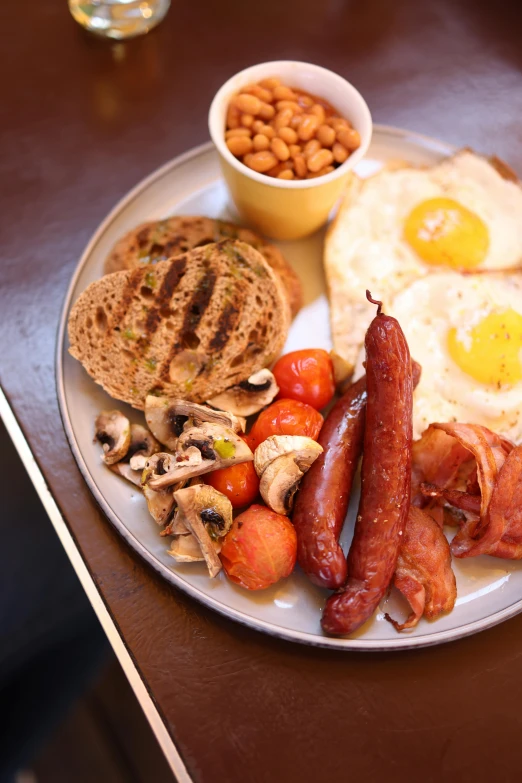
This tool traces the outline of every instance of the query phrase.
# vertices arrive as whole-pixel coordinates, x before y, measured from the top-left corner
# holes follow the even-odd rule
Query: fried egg
[[[386,312],[396,295],[417,280],[452,270],[454,274],[513,269],[522,265],[522,189],[518,183],[505,179],[489,161],[469,151],[463,151],[430,169],[400,168],[393,170],[385,169],[365,181],[354,179],[330,231],[325,246],[325,266],[330,296],[332,333],[334,350],[353,366],[364,339],[364,335],[376,309],[365,300],[365,290],[370,289],[374,297],[382,300]]]
[[[422,365],[421,380],[415,392],[413,409],[414,437],[418,437],[430,423],[457,421],[484,425],[516,442],[522,442],[522,272],[507,276],[498,274],[465,276],[450,271],[437,273],[414,282],[394,297],[387,311],[399,321],[409,344],[411,356]],[[358,364],[362,373],[362,351]]]

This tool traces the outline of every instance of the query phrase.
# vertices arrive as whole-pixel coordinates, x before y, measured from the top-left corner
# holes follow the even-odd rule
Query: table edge
[[[0,415],[21,460],[42,503],[58,537],[118,660],[178,783],[194,783],[160,714],[156,707],[116,626],[86,565],[41,471],[4,392],[0,385]]]

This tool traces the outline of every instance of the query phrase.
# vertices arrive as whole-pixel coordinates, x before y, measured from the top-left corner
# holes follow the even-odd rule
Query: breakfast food
[[[522,559],[522,448],[482,426],[454,423],[434,423],[416,443],[411,441],[412,392],[419,380],[421,367],[411,360],[405,338],[395,318],[383,315],[378,301],[378,312],[366,335],[367,374],[351,386],[332,408],[324,425],[321,413],[302,401],[303,389],[292,372],[301,367],[294,354],[288,354],[291,380],[284,391],[298,399],[278,399],[260,412],[247,435],[247,421],[239,414],[186,400],[148,395],[144,406],[148,428],[132,422],[118,410],[102,412],[95,421],[95,437],[102,446],[102,458],[108,468],[141,489],[153,520],[162,528],[160,535],[171,538],[168,554],[178,563],[204,563],[211,579],[223,571],[230,580],[246,590],[263,590],[290,574],[297,559],[313,583],[336,590],[327,600],[322,619],[323,630],[330,635],[349,635],[359,628],[371,615],[392,584],[408,601],[411,613],[403,620],[384,615],[400,633],[414,628],[422,617],[432,620],[453,609],[457,595],[451,557],[465,558],[481,554]],[[361,500],[350,551],[346,560],[339,542],[360,451],[363,455]],[[460,526],[450,546],[442,530],[443,522]],[[309,394],[316,403],[315,363]],[[274,376],[267,370],[269,386],[276,392]],[[308,350],[301,354],[317,359],[317,351]],[[256,503],[259,492],[266,505]],[[298,374],[304,384],[308,373]]]
[[[151,221],[141,224],[124,235],[115,245],[107,257],[104,270],[106,274],[123,270],[132,270],[147,264],[153,264],[202,246],[228,239],[237,239],[250,245],[259,251],[281,281],[286,292],[293,317],[298,313],[302,303],[302,293],[299,279],[278,248],[250,230],[227,221],[198,216],[174,216],[161,220]]]
[[[208,475],[206,481],[229,499],[234,509],[240,509],[252,504],[259,494],[259,480],[253,462],[247,461],[227,468],[215,470]]]
[[[387,311],[394,314],[394,297],[410,284],[429,275],[450,271],[454,273],[496,271],[519,268],[522,262],[522,189],[518,183],[504,177],[505,171],[498,164],[465,150],[429,169],[389,166],[364,182],[354,176],[326,239],[324,259],[330,298],[333,349],[354,368],[362,348],[365,331],[372,318],[372,311],[362,292],[368,287],[382,300]],[[400,321],[406,335],[410,339],[409,322]]]
[[[255,447],[272,435],[300,435],[309,437],[316,440],[321,430],[323,419],[322,415],[309,405],[298,400],[288,399],[280,399],[261,412],[254,424],[249,434],[249,441]]]
[[[305,475],[297,497],[293,517],[293,521],[297,534],[298,562],[311,581],[319,586],[331,589],[338,589],[345,583],[347,575],[346,558],[338,542],[346,517],[354,477],[362,451],[366,401],[366,378],[362,377],[334,405],[321,430],[318,441],[323,448],[323,452]]]
[[[258,84],[247,85],[231,100],[227,110],[225,138],[229,151],[254,171],[284,180],[300,180],[326,175],[346,161],[352,152],[360,146],[360,134],[324,99],[311,95],[303,90],[286,86],[277,77],[262,79]]]
[[[299,290],[278,251],[247,230],[202,218],[175,218],[143,224],[120,241],[106,263],[115,272],[88,289],[70,314],[71,351],[112,395],[144,409],[146,425],[131,422],[129,413],[107,407],[95,420],[95,436],[105,467],[140,491],[152,518],[147,523],[165,538],[165,550],[185,575],[191,569],[248,590],[266,590],[291,573],[297,560],[312,583],[335,592],[326,599],[322,620],[323,632],[337,636],[354,633],[377,610],[402,634],[453,609],[457,592],[453,561],[480,555],[522,560],[522,445],[520,406],[522,387],[522,205],[519,185],[496,164],[466,150],[430,169],[391,166],[365,183],[353,176],[349,194],[330,233],[325,255],[332,305],[335,352],[312,347],[288,353],[272,364],[287,334],[290,300],[295,313]],[[347,129],[335,125],[319,100],[275,83],[246,87],[228,112],[227,147],[255,169],[275,177],[313,176],[326,172]],[[345,557],[343,528],[361,454],[362,490],[353,540]],[[381,602],[393,587],[409,602],[408,616],[400,617]],[[386,303],[386,316],[379,301],[362,299],[369,283]],[[266,602],[284,597],[288,585],[265,596]],[[455,533],[450,545],[443,526],[453,526]],[[409,352],[424,363],[419,386],[420,369]],[[355,367],[355,382],[346,389]]]
[[[324,349],[304,349],[286,354],[277,361],[273,368],[273,373],[280,390],[280,397],[292,397],[320,410],[330,404],[335,392],[335,385],[333,365],[330,355]]]
[[[385,618],[393,624],[398,632],[415,627],[423,615],[430,620],[453,609],[457,597],[456,580],[451,565],[451,554],[448,542],[441,528],[429,514],[414,506],[410,506],[398,557],[393,583],[410,604],[411,612],[404,622],[399,622],[386,613]]]
[[[305,436],[271,435],[255,449],[254,465],[260,480],[259,491],[264,501],[271,509],[280,514],[287,515],[292,511],[294,499],[302,478],[322,451],[322,447],[311,438]]]
[[[428,509],[431,514],[438,510],[444,511],[444,521],[460,528],[451,543],[452,555],[463,558],[484,554],[511,559],[522,559],[522,516],[520,512],[520,493],[522,489],[522,449],[480,425],[453,423],[434,423],[414,445],[413,456],[415,483],[414,503]]]
[[[413,391],[411,361],[406,339],[397,321],[381,312],[382,303],[374,302],[367,290],[368,301],[378,305],[377,314],[366,333],[366,381],[367,393],[363,459],[361,471],[361,495],[353,539],[348,556],[346,584],[328,599],[321,621],[323,629],[329,634],[342,635],[351,633],[370,618],[393,578],[410,503],[412,432],[412,399]]]
[[[173,259],[106,276],[90,285],[77,300],[69,317],[70,353],[82,363],[89,374],[112,396],[142,409],[148,393],[164,394],[197,402],[202,402],[245,380],[277,358],[284,344],[290,321],[288,304],[280,282],[259,252],[247,244],[234,240],[225,241],[195,249]]]
[[[429,360],[423,363],[423,376],[414,399],[414,435],[417,439],[432,421],[467,421],[483,425],[516,442],[522,441],[522,273],[502,274],[461,275],[448,270],[415,281],[395,295],[389,310],[402,324],[413,356],[429,355]]]
[[[253,505],[236,518],[225,540],[221,550],[221,560],[228,579],[249,590],[265,589],[281,579],[290,575],[294,568],[296,559],[296,538],[294,528],[286,516],[280,515],[261,505]]]
[[[321,587],[337,589],[345,583],[347,572],[346,559],[339,543],[339,538],[345,522],[353,482],[363,448],[366,402],[366,376],[362,376],[359,380],[352,384],[332,408],[319,434],[318,442],[324,450],[303,478],[292,518],[297,533],[298,547],[298,562],[311,581]],[[416,362],[412,362],[412,380],[414,390],[418,384],[421,372],[420,367]]]

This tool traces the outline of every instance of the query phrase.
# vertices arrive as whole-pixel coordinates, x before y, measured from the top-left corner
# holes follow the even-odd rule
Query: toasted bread
[[[284,344],[290,322],[290,309],[280,281],[258,251],[243,242],[226,240],[193,250],[169,260],[107,275],[89,286],[75,303],[69,318],[70,353],[82,363],[89,374],[113,397],[142,410],[147,394],[156,393],[200,402],[213,397],[270,364],[279,354]]]
[[[296,315],[302,304],[302,292],[299,279],[278,248],[270,244],[250,230],[236,225],[232,223],[200,216],[175,216],[164,220],[143,223],[123,236],[115,245],[105,262],[105,273],[133,269],[145,263],[154,263],[167,259],[195,248],[226,239],[238,239],[251,245],[262,253],[268,263],[280,278],[288,298],[292,315]]]

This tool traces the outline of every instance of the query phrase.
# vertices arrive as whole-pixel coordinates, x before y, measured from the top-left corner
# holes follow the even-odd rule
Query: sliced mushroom
[[[184,430],[178,439],[175,454],[161,452],[148,459],[142,480],[152,489],[163,489],[180,480],[202,475],[216,469],[227,467],[239,463],[253,460],[253,454],[245,442],[232,430],[221,425],[205,422],[199,427],[190,427]]]
[[[274,511],[283,515],[288,515],[292,509],[294,497],[304,472],[300,468],[292,453],[279,456],[269,464],[262,475],[260,483],[260,493],[267,505]]]
[[[284,454],[293,453],[298,465],[302,462],[309,467],[316,458],[322,453],[323,449],[317,442],[310,438],[305,436],[274,435],[269,437],[256,448],[254,455],[254,465],[258,476],[261,476],[268,465],[278,457]]]
[[[130,445],[130,422],[121,412],[117,410],[111,411],[102,411],[95,420],[95,439],[102,444],[103,452],[103,460],[107,465],[111,465],[119,461],[125,457]]]
[[[246,425],[245,419],[234,415],[226,411],[217,411],[205,405],[201,405],[183,400],[150,395],[146,397],[145,410],[145,416],[149,427],[158,440],[172,450],[176,448],[177,440],[187,426],[198,426],[206,422],[219,424],[238,432],[245,431]]]
[[[130,424],[130,443],[129,448],[125,456],[121,461],[109,466],[111,470],[135,485],[141,487],[142,472],[148,457],[160,450],[161,446],[158,442],[146,428],[141,425]]]
[[[205,560],[201,547],[195,535],[187,531],[186,534],[178,535],[172,540],[170,549],[166,551],[170,555],[178,562],[197,562]]]
[[[142,474],[142,486],[146,486],[155,491],[163,490],[177,483],[194,475],[199,475],[202,469],[204,473],[204,461],[199,450],[195,447],[186,450],[182,456],[178,457],[172,454],[164,452],[159,452],[147,460],[145,468]]]
[[[279,390],[274,376],[270,370],[263,369],[250,376],[247,380],[235,386],[231,387],[220,394],[207,401],[209,405],[220,410],[228,411],[238,416],[246,417],[254,414],[273,401]]]
[[[237,432],[245,432],[246,426],[246,421],[243,417],[239,417],[228,411],[224,410],[215,410],[207,405],[200,405],[192,402],[181,400],[171,400],[170,404],[177,415],[185,416],[191,421],[194,426],[198,426],[206,422],[218,424],[225,426]]]
[[[149,486],[145,485],[142,487],[149,512],[154,520],[159,525],[163,525],[167,523],[171,516],[175,506],[172,488],[156,491],[152,490]]]
[[[190,531],[185,524],[183,515],[176,507],[173,517],[167,526],[160,533],[161,536],[185,535],[190,533]]]
[[[174,450],[179,436],[182,432],[188,417],[176,414],[171,408],[171,401],[165,397],[157,397],[153,395],[147,395],[145,403],[145,418],[149,428],[157,440],[169,449]]]
[[[135,485],[141,489],[141,481],[142,471],[138,470],[133,470],[128,462],[124,462],[122,461],[109,466],[111,470]]]
[[[131,436],[129,449],[126,458],[129,462],[132,469],[140,472],[144,469],[147,458],[160,451],[161,451],[161,445],[147,428],[141,425],[135,424],[131,424]]]
[[[287,515],[291,511],[295,494],[298,488],[300,480],[304,474],[323,451],[322,447],[310,438],[302,436],[271,436],[256,449],[255,456],[255,466],[260,479],[260,492],[267,505],[279,514]]]
[[[197,539],[208,568],[211,577],[215,577],[221,569],[221,562],[218,557],[220,546],[219,539],[225,536],[232,526],[232,506],[228,498],[213,488],[204,484],[179,489],[173,494],[185,524],[192,534]]]

